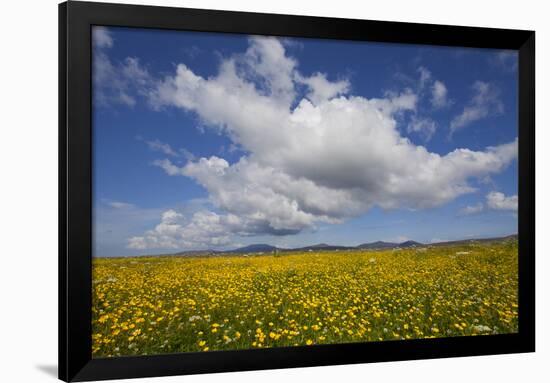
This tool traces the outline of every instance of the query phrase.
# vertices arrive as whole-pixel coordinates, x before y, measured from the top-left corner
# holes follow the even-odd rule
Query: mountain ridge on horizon
[[[241,253],[263,253],[277,251],[283,252],[300,251],[312,251],[316,250],[325,251],[350,250],[377,250],[401,248],[421,247],[428,246],[438,246],[476,242],[488,242],[499,241],[518,238],[518,233],[499,237],[477,238],[437,242],[433,243],[423,243],[412,240],[408,240],[401,242],[394,242],[378,241],[363,243],[356,246],[332,245],[321,243],[302,247],[288,248],[284,248],[262,243],[252,244],[229,250],[211,250],[213,249],[184,251],[163,255],[184,255],[203,254],[207,253],[214,254]]]
[[[430,246],[435,247],[439,246],[456,245],[471,243],[485,243],[496,242],[514,239],[518,240],[518,233],[503,236],[444,241],[431,243],[423,243],[411,240],[398,243],[394,242],[377,241],[364,243],[354,246],[333,245],[322,243],[303,247],[291,248],[282,248],[263,243],[253,244],[229,250],[215,250],[211,249],[195,250],[186,250],[172,253],[142,254],[126,256],[99,256],[94,258],[118,258],[143,257],[191,256],[220,255],[229,254],[264,253],[280,252],[282,253],[296,251],[328,251],[351,250],[387,250],[397,248],[426,247]]]

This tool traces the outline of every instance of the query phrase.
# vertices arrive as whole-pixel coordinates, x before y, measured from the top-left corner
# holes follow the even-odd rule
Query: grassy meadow
[[[98,258],[93,260],[93,358],[105,357],[323,344],[509,333],[517,332],[518,249],[516,241],[488,244],[475,243],[456,246],[438,246],[409,249],[376,251],[286,252],[275,255],[228,255],[196,257],[170,256],[119,258]]]

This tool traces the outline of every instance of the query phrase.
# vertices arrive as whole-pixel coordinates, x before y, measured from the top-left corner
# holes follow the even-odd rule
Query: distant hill
[[[369,249],[373,250],[416,247],[425,246],[421,243],[409,240],[402,243],[393,243],[380,241],[369,243],[365,243],[358,246],[349,246],[333,245],[322,243],[303,247],[293,248],[279,248],[265,244],[254,244],[232,250],[226,251],[223,253],[247,253],[272,252],[276,250],[283,252],[298,251],[335,251],[356,250],[360,249],[364,250]]]
[[[196,254],[197,255],[214,253],[217,251],[211,250],[190,250],[188,251],[184,251],[172,254],[173,255],[192,255]]]
[[[402,248],[406,248],[415,247],[426,246],[423,244],[415,241],[409,240],[399,244],[398,247]]]
[[[472,243],[493,243],[513,240],[517,240],[518,236],[515,234],[509,236],[489,238],[471,239],[448,241],[426,244],[411,240],[409,240],[399,243],[380,241],[365,243],[355,246],[348,246],[332,245],[323,243],[297,248],[280,248],[267,244],[253,244],[231,250],[224,251],[206,250],[200,250],[184,251],[173,254],[165,254],[168,255],[198,256],[215,256],[230,253],[238,253],[242,254],[249,253],[271,253],[275,252],[308,251],[370,250],[378,250],[404,248],[410,248],[432,246],[441,246],[464,245]]]
[[[383,249],[394,248],[400,246],[396,243],[387,242],[381,241],[377,241],[375,242],[359,244],[356,248],[361,249],[374,249],[372,250],[379,249]]]
[[[266,252],[270,252],[274,251],[278,249],[277,247],[266,244],[252,244],[247,246],[239,248],[233,250],[225,251],[227,253],[251,253]]]
[[[432,246],[439,246],[458,245],[474,243],[493,243],[506,241],[517,240],[519,236],[516,234],[502,237],[483,238],[473,239],[469,239],[450,241],[439,242],[429,244]]]
[[[330,245],[323,243],[319,244],[298,248],[288,249],[285,249],[285,251],[326,251],[345,250],[354,249],[354,247],[341,246],[335,245]]]
[[[308,247],[308,248],[317,249],[325,248],[330,247],[332,246],[325,243],[319,243],[321,244],[317,244],[309,246]]]
[[[379,241],[368,243],[361,244],[356,247],[358,249],[375,250],[401,248],[418,247],[426,245],[415,241],[409,240],[401,243],[397,243],[389,242]]]

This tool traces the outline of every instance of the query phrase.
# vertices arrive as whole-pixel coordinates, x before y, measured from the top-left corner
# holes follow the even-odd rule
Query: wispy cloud
[[[160,152],[168,156],[175,157],[182,157],[189,161],[193,161],[197,158],[193,153],[188,150],[184,148],[174,149],[170,144],[163,142],[158,139],[151,140],[147,140],[140,136],[137,136],[136,139],[143,142],[147,145],[149,149],[153,151]]]
[[[503,113],[504,109],[503,103],[500,99],[500,92],[498,88],[492,84],[480,81],[476,81],[472,86],[473,96],[469,103],[464,107],[463,111],[451,119],[449,138],[457,131],[477,121],[490,116]]]
[[[169,159],[164,159],[160,160],[161,159],[153,161],[153,165],[159,167],[165,171],[165,173],[171,176],[181,175],[185,175],[184,169],[183,167],[179,167],[171,162]]]
[[[132,107],[136,104],[137,100],[136,95],[139,94],[147,93],[146,89],[152,86],[152,79],[147,69],[142,66],[137,58],[133,57],[128,57],[120,62],[113,62],[106,52],[114,46],[114,41],[108,29],[104,27],[94,26],[92,30],[92,43],[93,47],[92,62],[92,75],[94,91],[94,101],[97,106],[109,106],[113,104],[120,104]]]
[[[499,52],[494,56],[490,58],[490,62],[497,68],[501,70],[506,73],[513,73],[517,71],[518,67],[518,52],[511,50],[504,50]]]
[[[432,93],[431,102],[432,106],[436,108],[442,108],[448,105],[449,103],[447,96],[448,91],[446,85],[442,81],[436,80],[431,88]]]
[[[429,118],[420,118],[413,116],[407,126],[407,132],[411,133],[414,132],[420,134],[426,140],[424,141],[429,141],[435,133],[437,129],[437,124],[433,119]]]
[[[423,66],[420,66],[417,71],[419,72],[420,77],[418,83],[419,93],[428,93],[430,102],[433,108],[438,109],[448,106],[451,102],[448,97],[448,91],[447,87],[443,81],[435,78],[434,77],[429,69]]]
[[[97,26],[92,29],[92,43],[94,47],[103,48],[111,48],[114,43],[113,39],[108,29],[100,26]]]
[[[472,215],[481,213],[484,209],[484,207],[483,203],[479,202],[478,204],[472,205],[467,206],[461,209],[459,213],[461,215]]]
[[[417,80],[405,75],[396,76],[401,78],[406,82],[410,84],[416,84],[411,92],[417,97],[417,103],[405,125],[407,133],[413,133],[418,135],[426,142],[430,141],[438,129],[438,125],[434,119],[429,116],[435,109],[441,109],[450,105],[451,101],[448,97],[448,93],[447,86],[440,80],[436,79],[430,70],[424,66],[420,66],[417,70],[418,76]],[[426,100],[428,107],[420,101]]]
[[[119,201],[110,201],[106,203],[109,204],[107,205],[115,209],[126,209],[135,207],[133,204]]]
[[[177,151],[172,148],[168,143],[164,143],[157,139],[150,141],[144,141],[151,150],[161,152],[166,155],[177,157],[180,155]]]

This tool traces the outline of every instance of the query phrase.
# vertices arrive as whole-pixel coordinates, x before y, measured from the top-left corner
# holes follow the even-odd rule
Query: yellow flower
[[[468,334],[516,333],[518,328],[517,241],[511,240],[505,243],[472,243],[411,249],[326,252],[285,252],[277,257],[246,256],[234,254],[217,257],[141,257],[93,259],[92,324],[92,356],[97,357],[155,354],[190,350],[216,350],[342,343],[352,341],[365,342],[395,339],[415,339]]]

